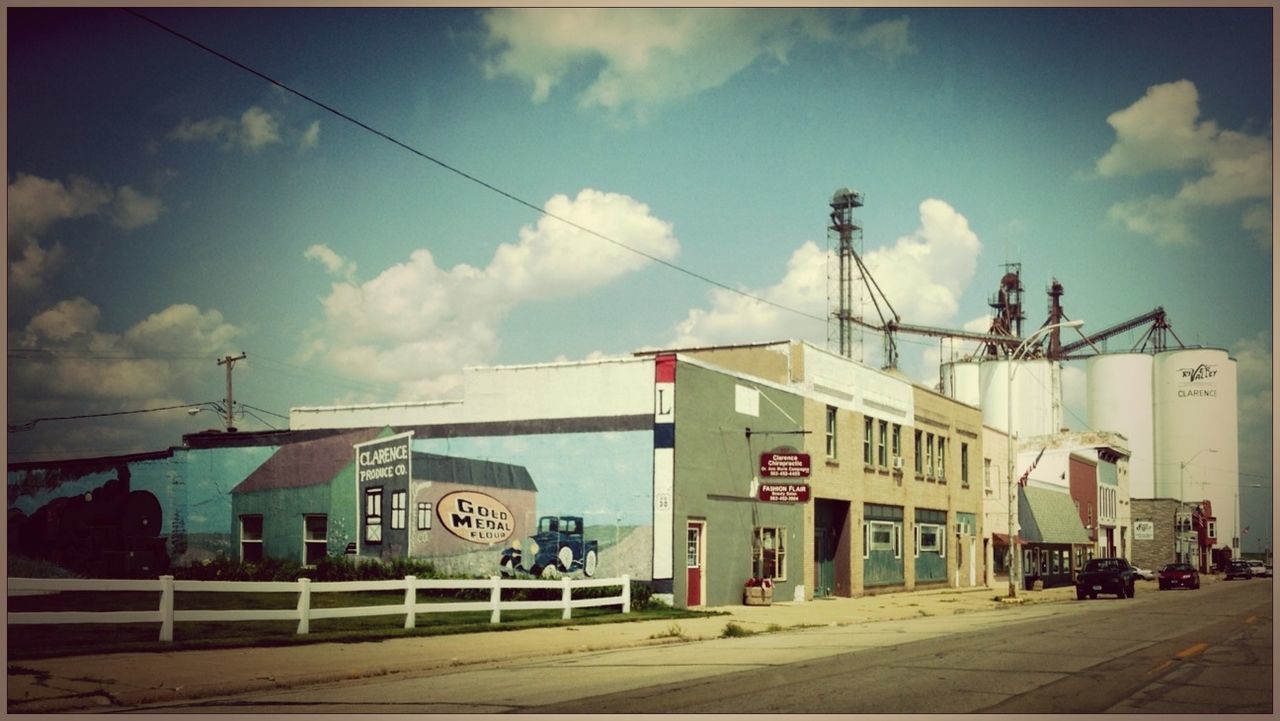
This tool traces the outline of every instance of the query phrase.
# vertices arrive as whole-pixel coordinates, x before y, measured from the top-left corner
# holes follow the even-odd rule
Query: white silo
[[[1155,491],[1154,413],[1153,390],[1153,356],[1141,353],[1113,353],[1089,357],[1086,361],[1086,392],[1088,425],[1093,430],[1118,432],[1126,437],[1131,455],[1129,461],[1129,494],[1135,498],[1157,498]]]
[[[1153,393],[1155,452],[1155,491],[1158,496],[1176,497],[1191,501],[1208,498],[1217,519],[1217,547],[1232,544],[1239,556],[1238,487],[1237,363],[1224,350],[1209,348],[1168,350],[1155,355],[1153,369]]]
[[[972,406],[980,406],[981,401],[979,363],[975,361],[953,361],[942,364],[941,377],[943,388],[943,393],[949,397]]]
[[[1061,369],[1059,362],[1044,360],[1014,361],[1013,382],[1013,430],[1021,438],[1058,433],[1062,422]],[[998,430],[1007,431],[1009,406],[1009,361],[993,360],[982,363],[979,372],[981,389],[980,397],[984,423]]]

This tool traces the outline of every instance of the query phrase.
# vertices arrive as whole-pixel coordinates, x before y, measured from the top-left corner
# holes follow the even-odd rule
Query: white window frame
[[[313,547],[318,547],[320,557],[328,556],[327,519],[327,514],[303,514],[303,565],[312,566],[316,563],[310,559],[310,552]],[[324,533],[315,538],[311,532],[310,521],[317,518],[324,520]]]
[[[866,523],[869,530],[869,541],[868,546],[869,550],[882,551],[886,551],[895,550],[894,536],[897,524],[887,521],[873,521]],[[883,541],[879,541],[875,540],[877,530],[888,534],[887,540]],[[869,557],[869,553],[867,555],[863,557]]]
[[[894,458],[901,458],[902,456],[901,432],[902,426],[899,424],[893,424],[892,429],[892,434],[891,453]]]
[[[878,423],[877,456],[878,466],[885,467],[889,466],[888,455],[888,422],[881,419]]]
[[[408,494],[407,490],[394,490],[391,494],[391,507],[390,530],[403,530],[407,528],[407,498]]]
[[[874,428],[875,420],[869,416],[864,416],[864,465],[871,466],[874,462],[873,448],[874,442]]]
[[[382,508],[383,486],[367,487],[365,491],[365,543],[382,544]]]
[[[837,409],[833,406],[826,406],[826,454],[828,458],[835,459],[838,457],[837,432],[838,428]]]
[[[416,527],[418,531],[431,530],[432,522],[433,503],[429,502],[417,502],[417,512]]]
[[[961,453],[960,468],[962,488],[968,488],[970,484],[969,471],[969,445],[963,441],[961,444]]]
[[[240,522],[239,527],[240,558],[241,562],[247,562],[245,551],[246,544],[256,546],[258,559],[265,559],[265,550],[263,539],[265,532],[265,520],[263,514],[244,514],[239,517]],[[247,535],[245,523],[247,519],[256,519],[258,527],[256,537]]]
[[[915,556],[919,557],[921,551],[938,553],[939,557],[945,558],[946,539],[945,535],[946,527],[933,523],[916,523],[915,527],[916,551]],[[924,541],[924,534],[927,530],[933,533],[934,543],[927,546]]]
[[[1209,520],[1206,525],[1207,531],[1207,537],[1211,539],[1216,539],[1216,520]]]
[[[917,475],[923,475],[923,450],[922,446],[923,438],[923,431],[916,429],[914,432],[914,470]]]

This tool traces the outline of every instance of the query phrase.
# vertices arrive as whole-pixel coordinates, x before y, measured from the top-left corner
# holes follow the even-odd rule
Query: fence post
[[[159,610],[161,618],[161,625],[159,638],[160,642],[172,642],[174,630],[174,577],[170,575],[159,576],[160,584],[160,599]]]
[[[406,583],[405,594],[406,617],[404,624],[404,629],[411,629],[415,628],[416,622],[416,577],[412,575],[408,575],[404,579]]]
[[[571,618],[571,605],[570,607],[571,595],[570,578],[567,576],[562,576],[563,587],[562,594],[563,611],[562,615],[562,619],[567,620]]]
[[[299,621],[295,635],[305,635],[309,634],[309,617],[311,602],[311,598],[310,579],[304,577],[298,579],[299,585],[299,597],[297,607]]]
[[[631,593],[629,575],[625,574],[622,577],[622,614],[629,614],[631,605]]]
[[[490,579],[492,585],[490,602],[492,607],[490,624],[496,624],[500,622],[501,614],[501,580],[499,576],[491,576]]]

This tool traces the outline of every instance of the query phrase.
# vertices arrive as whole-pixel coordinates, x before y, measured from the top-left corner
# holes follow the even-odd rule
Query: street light
[[[1180,462],[1180,479],[1179,500],[1180,504],[1178,540],[1178,560],[1186,563],[1190,555],[1188,531],[1184,530],[1182,520],[1185,516],[1187,502],[1185,496],[1185,468],[1199,455],[1203,453],[1217,453],[1216,449],[1206,448],[1198,451],[1185,461]]]
[[[1044,326],[1029,336],[1009,355],[1007,375],[1007,415],[1006,419],[1007,441],[1007,456],[1009,495],[1009,526],[1008,531],[1011,560],[1009,571],[1009,583],[1008,598],[1017,598],[1017,587],[1021,577],[1021,557],[1016,543],[1017,515],[1017,487],[1014,475],[1016,458],[1014,446],[1013,411],[1013,379],[1016,372],[1015,362],[1020,354],[1026,350],[1034,340],[1055,329],[1064,327],[1077,328],[1083,325],[1083,320],[1074,320]]]

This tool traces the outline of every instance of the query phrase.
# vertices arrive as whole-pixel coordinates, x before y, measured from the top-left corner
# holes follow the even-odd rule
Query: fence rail
[[[8,578],[8,595],[19,595],[31,592],[65,592],[158,591],[158,608],[153,611],[80,611],[8,612],[8,624],[160,623],[159,641],[172,642],[174,623],[202,621],[222,622],[273,620],[297,620],[297,634],[309,634],[311,620],[403,614],[405,629],[415,628],[416,614],[490,611],[490,623],[500,623],[502,611],[529,610],[562,610],[562,619],[570,619],[573,608],[620,606],[622,614],[630,613],[630,577],[624,574],[621,578],[576,580],[565,577],[557,581],[492,578],[484,579],[418,579],[413,576],[392,580],[370,581],[314,582],[303,577],[296,582],[188,581],[162,576],[155,580],[48,579]],[[298,602],[294,609],[241,609],[175,610],[175,595],[180,592],[296,593]],[[313,609],[310,602],[316,593],[377,591],[404,590],[404,603],[394,604]],[[418,590],[461,590],[465,589],[489,590],[489,600],[430,603],[418,603]],[[502,600],[502,591],[510,589],[560,589],[560,600]],[[619,596],[572,599],[575,589],[622,586]]]

